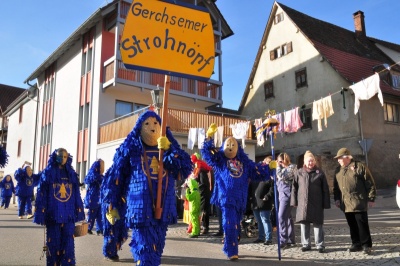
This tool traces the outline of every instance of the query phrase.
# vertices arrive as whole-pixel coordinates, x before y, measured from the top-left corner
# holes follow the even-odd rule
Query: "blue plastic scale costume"
[[[93,163],[88,173],[85,178],[84,182],[87,186],[86,195],[84,201],[84,207],[89,210],[87,215],[88,229],[88,234],[92,233],[91,229],[92,231],[95,221],[96,223],[96,230],[98,235],[103,233],[103,225],[101,213],[100,200],[100,190],[101,184],[103,180],[104,161],[100,159]]]
[[[103,199],[107,193],[107,199],[113,196],[108,194],[113,192],[109,187],[114,187],[114,184],[110,184],[116,181],[111,174],[110,176],[110,169],[108,169],[104,176],[104,178],[101,187],[101,209],[103,224],[103,233],[104,237],[103,250],[103,254],[106,260],[115,261],[113,262],[119,261],[118,251],[122,248],[122,246],[128,237],[128,229],[125,224],[126,204],[126,197],[122,197],[116,198],[117,202],[114,206],[118,211],[120,219],[114,221],[114,224],[111,224],[107,219],[106,215],[109,209],[109,203],[104,203]],[[123,186],[119,182],[116,186],[120,186],[119,191],[123,194],[121,195],[126,195],[126,190],[129,186]]]
[[[18,196],[18,215],[21,220],[26,213],[27,218],[32,218],[32,198],[34,195],[34,189],[38,184],[40,177],[41,173],[33,174],[30,166],[25,166],[27,167],[16,169],[14,176],[17,182],[16,191],[16,196]]]
[[[0,147],[0,168],[4,168],[8,162],[8,157],[9,157],[6,151],[6,150],[3,149],[1,145]]]
[[[116,218],[115,209],[120,213],[126,211],[125,218],[126,226],[132,229],[131,251],[137,265],[160,265],[165,242],[166,233],[168,225],[177,223],[177,214],[174,187],[174,181],[180,177],[185,178],[192,172],[192,164],[189,155],[181,149],[178,143],[167,128],[166,137],[160,137],[161,119],[155,112],[150,110],[143,113],[139,118],[134,128],[117,150],[113,160],[113,164],[107,174],[111,176],[104,191],[104,202],[108,211],[108,220]],[[158,157],[159,151],[158,146],[164,150],[163,164],[164,170],[162,188],[162,214],[160,219],[154,218],[154,208],[156,201],[158,182]]]
[[[77,174],[71,165],[72,158],[65,149],[61,148],[51,153],[47,166],[41,176],[38,187],[36,202],[36,207],[34,219],[34,223],[46,226],[47,266],[62,265],[76,265],[75,257],[74,236],[74,232],[75,222],[81,221],[85,219],[83,204],[79,188],[79,180]]]
[[[9,206],[9,204],[13,193],[15,193],[15,191],[14,184],[10,175],[6,175],[0,182],[1,198],[2,198],[1,207],[2,208],[4,207],[6,210]]]
[[[246,205],[249,181],[264,180],[270,179],[269,167],[265,165],[257,164],[250,160],[243,149],[233,137],[229,137],[224,142],[222,147],[218,150],[215,148],[213,138],[206,139],[201,153],[204,161],[213,168],[215,176],[215,185],[211,199],[211,203],[216,205],[222,210],[222,223],[225,237],[223,250],[230,260],[234,260],[238,259],[238,242],[241,230],[240,223],[243,215],[246,209]],[[209,134],[210,128],[207,133],[208,138],[214,134]]]

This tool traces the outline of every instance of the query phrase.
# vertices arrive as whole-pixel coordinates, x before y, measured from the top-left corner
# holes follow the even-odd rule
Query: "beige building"
[[[321,167],[332,181],[334,168],[338,165],[333,158],[340,147],[348,147],[352,152],[354,157],[367,163],[373,174],[379,187],[393,186],[399,178],[400,134],[399,114],[400,98],[400,67],[395,63],[400,61],[400,45],[390,43],[367,36],[363,12],[358,11],[353,14],[354,18],[355,30],[348,30],[306,15],[277,2],[274,2],[259,48],[239,109],[242,115],[251,117],[253,121],[260,118],[265,119],[266,110],[274,110],[281,115],[298,107],[297,114],[304,125],[294,133],[278,133],[274,142],[275,153],[284,152],[290,154],[293,162],[302,165],[302,156],[307,149],[317,155]],[[376,96],[361,102],[359,111],[355,115],[355,94],[349,87],[372,76],[376,70],[380,76],[380,88],[383,94],[383,107]],[[318,123],[312,116],[314,102],[327,97],[331,98],[334,114],[327,119],[327,127],[322,123],[322,130],[318,132]],[[262,147],[256,146],[256,157],[261,158],[271,153],[271,146],[269,142]]]
[[[10,154],[10,161],[5,170],[13,173],[25,160],[32,161],[34,173],[44,169],[50,155],[56,148],[65,147],[73,157],[73,161],[82,181],[93,162],[100,157],[104,160],[106,169],[111,165],[115,150],[134,126],[139,110],[143,110],[153,103],[151,91],[162,89],[164,85],[164,75],[143,71],[126,69],[121,59],[119,47],[126,17],[132,1],[115,0],[96,11],[73,32],[25,81],[31,88],[28,94],[7,109],[6,113],[9,123],[8,153]],[[232,113],[220,113],[225,109],[215,110],[222,105],[222,40],[232,35],[233,32],[219,10],[214,1],[185,0],[186,3],[195,4],[209,10],[214,32],[215,56],[214,74],[207,82],[171,76],[171,84],[169,98],[167,124],[183,148],[187,147],[189,128],[207,128],[213,122],[224,127],[225,136],[231,135],[230,124],[243,121],[241,117]],[[249,128],[246,152],[254,159],[254,142],[250,138],[251,132]],[[196,145],[194,150],[186,150],[190,153],[198,149]]]

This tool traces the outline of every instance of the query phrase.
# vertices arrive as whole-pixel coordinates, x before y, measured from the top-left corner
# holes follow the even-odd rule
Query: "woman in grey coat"
[[[292,186],[291,206],[297,207],[295,223],[301,223],[301,237],[302,247],[301,249],[303,252],[311,250],[310,237],[310,224],[313,223],[314,231],[315,243],[319,253],[325,252],[324,233],[323,229],[324,215],[324,209],[330,209],[330,204],[329,187],[324,172],[316,166],[314,155],[310,151],[306,151],[304,158],[304,164],[303,168],[299,169],[294,178]]]

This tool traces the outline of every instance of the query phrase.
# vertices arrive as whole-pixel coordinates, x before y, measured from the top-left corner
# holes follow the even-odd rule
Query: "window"
[[[144,107],[145,108],[148,106],[139,104],[134,104],[134,112],[135,112],[139,110],[144,109],[141,111],[145,111]]]
[[[19,140],[18,143],[17,153],[17,157],[20,157],[21,155],[22,140]]]
[[[307,75],[306,68],[303,69],[295,72],[296,84],[296,88],[306,87],[308,85],[307,82]]]
[[[400,90],[400,75],[393,74],[391,75],[392,81],[392,86],[396,89]]]
[[[281,13],[277,14],[274,19],[274,24],[278,24],[279,22],[283,21],[284,17],[284,15],[282,11]]]
[[[273,85],[273,81],[269,82],[266,82],[264,85],[264,90],[265,96],[264,100],[268,100],[266,99],[274,97]]]
[[[115,117],[116,118],[133,112],[133,103],[129,102],[122,101],[118,100],[116,100]]]
[[[288,42],[290,43],[287,43],[283,45],[282,46],[282,55],[285,55],[291,52],[292,52],[292,42]]]
[[[311,108],[307,108],[309,109],[301,109],[300,112],[300,117],[303,124],[301,130],[312,129],[312,115]]]
[[[278,47],[273,50],[270,51],[270,59],[271,61],[281,57],[290,53],[293,51],[292,44],[292,42],[288,42],[290,43],[286,43]]]
[[[23,113],[23,106],[21,105],[19,109],[19,123],[22,123]]]
[[[385,102],[384,105],[384,118],[386,122],[399,123],[399,105]]]

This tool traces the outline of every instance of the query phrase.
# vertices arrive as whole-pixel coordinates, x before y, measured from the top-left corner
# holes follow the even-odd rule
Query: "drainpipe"
[[[365,157],[366,165],[368,168],[368,157],[367,152],[366,141],[364,141],[362,125],[362,118],[361,111],[359,108],[358,113],[358,118],[360,131],[360,135],[361,139],[362,147]]]
[[[32,169],[35,169],[36,155],[37,138],[38,124],[38,114],[40,99],[40,93],[39,88],[35,85],[31,85],[28,80],[26,83],[31,87],[35,88],[37,92],[37,96],[38,98],[36,102],[37,102],[36,111],[36,117],[34,139],[33,156],[32,165]]]

